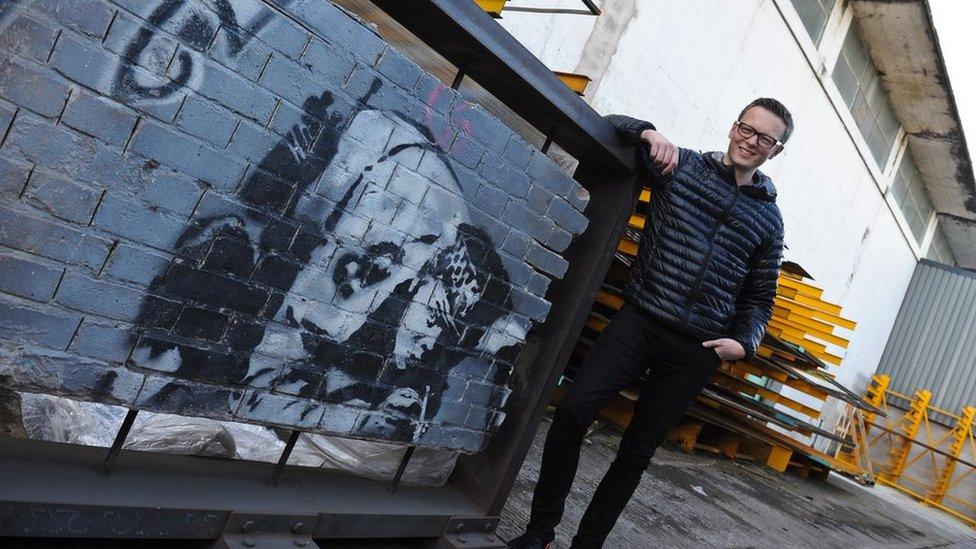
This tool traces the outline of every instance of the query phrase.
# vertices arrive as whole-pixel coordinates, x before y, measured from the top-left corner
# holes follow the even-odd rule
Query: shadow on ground
[[[607,541],[606,548],[798,548],[976,548],[976,533],[960,522],[882,487],[864,488],[832,473],[827,482],[804,479],[790,474],[782,475],[756,464],[732,461],[702,453],[686,454],[672,446],[660,448],[642,483]],[[563,521],[557,530],[556,548],[567,548],[590,497],[613,458],[621,432],[607,426],[588,437],[582,451],[580,467],[573,490],[568,499]],[[527,521],[533,488],[549,423],[548,418],[541,426],[502,514],[499,535],[506,539],[517,536]]]

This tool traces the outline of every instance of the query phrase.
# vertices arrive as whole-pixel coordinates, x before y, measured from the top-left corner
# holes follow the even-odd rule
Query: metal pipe
[[[547,135],[544,143],[541,149],[542,154],[547,154],[550,147],[552,145],[554,136],[557,128],[553,127]]]
[[[465,69],[466,63],[462,63],[462,64],[458,66],[458,71],[451,85],[451,88],[456,90],[459,89],[465,75]]]
[[[127,413],[106,456],[101,468],[101,473],[106,475],[110,474],[127,436],[131,428],[138,413],[137,409],[129,409]]]
[[[269,482],[271,486],[276,486],[289,457],[292,452],[301,432],[297,430],[291,431],[291,433],[286,443],[286,445],[273,471]]]
[[[599,16],[601,12],[600,8],[595,4],[593,0],[582,0],[583,4],[588,8],[592,15]]]
[[[400,464],[388,489],[389,493],[394,493],[416,448],[415,446],[409,446],[402,457]]]

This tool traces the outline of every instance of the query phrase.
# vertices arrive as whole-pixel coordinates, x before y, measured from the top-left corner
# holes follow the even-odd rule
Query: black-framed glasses
[[[769,149],[780,143],[779,140],[767,134],[760,132],[753,127],[741,121],[736,121],[736,128],[739,135],[747,139],[757,135],[757,144],[765,149]]]

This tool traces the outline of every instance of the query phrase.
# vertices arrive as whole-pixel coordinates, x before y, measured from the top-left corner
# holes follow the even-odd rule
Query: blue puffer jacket
[[[729,336],[741,343],[749,359],[753,357],[771,317],[783,247],[783,219],[775,201],[776,191],[771,180],[757,170],[751,185],[737,186],[731,169],[722,163],[723,152],[700,153],[686,149],[679,149],[679,162],[670,177],[662,178],[649,160],[648,147],[639,140],[641,131],[655,128],[651,123],[619,115],[605,117],[617,130],[620,136],[640,149],[638,153],[648,174],[652,196],[643,235],[625,292],[625,298],[651,315],[683,332],[703,340]]]

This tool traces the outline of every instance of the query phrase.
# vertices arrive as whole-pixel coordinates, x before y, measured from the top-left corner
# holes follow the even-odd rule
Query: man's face
[[[765,147],[760,143],[758,134],[748,137],[743,136],[737,128],[738,124],[733,124],[728,136],[730,141],[727,152],[727,157],[732,166],[745,170],[754,170],[760,166],[767,160],[775,156],[782,150],[783,146],[778,143],[769,148]],[[780,117],[764,108],[756,106],[748,109],[739,122],[743,123],[755,129],[755,131],[772,137],[780,141],[786,132],[786,124]]]

